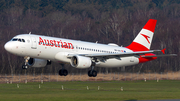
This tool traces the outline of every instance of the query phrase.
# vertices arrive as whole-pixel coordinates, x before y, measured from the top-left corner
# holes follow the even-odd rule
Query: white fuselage
[[[26,56],[34,58],[44,59],[53,61],[58,62],[63,62],[70,63],[70,59],[66,57],[67,56],[62,54],[86,54],[103,53],[107,53],[111,54],[116,53],[121,53],[132,52],[132,50],[128,49],[128,48],[116,46],[115,44],[106,45],[106,44],[93,43],[81,41],[72,40],[68,39],[58,38],[45,36],[29,34],[21,34],[23,35],[18,35],[13,38],[12,40],[7,43],[6,44],[6,50],[7,50],[12,53],[21,56]],[[118,67],[134,65],[139,63],[139,59],[138,58],[133,56],[128,56],[130,57],[124,57],[112,58],[108,59],[104,62],[100,62],[95,66],[102,67]],[[23,41],[13,41],[13,39],[24,39],[24,43]],[[59,60],[60,57],[62,61]]]

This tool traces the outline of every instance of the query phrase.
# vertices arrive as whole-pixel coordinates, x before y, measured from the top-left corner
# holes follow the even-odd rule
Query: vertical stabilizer
[[[126,48],[130,49],[134,51],[148,51],[150,49],[153,37],[156,24],[157,20],[151,19],[150,19],[139,33],[130,45],[126,47]]]

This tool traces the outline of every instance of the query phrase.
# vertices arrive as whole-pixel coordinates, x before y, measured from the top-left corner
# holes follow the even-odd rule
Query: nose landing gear
[[[22,66],[22,69],[27,69],[28,67],[26,64]]]
[[[24,65],[22,65],[22,69],[27,69],[28,67],[27,63],[29,62],[27,61],[31,58],[29,57],[24,57],[25,63],[24,61]]]

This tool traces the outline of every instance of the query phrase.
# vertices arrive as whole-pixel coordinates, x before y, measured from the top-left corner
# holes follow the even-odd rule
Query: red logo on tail
[[[143,34],[141,34],[144,38],[145,36],[145,38],[148,42],[150,45],[150,41],[147,39],[151,37],[148,36]]]

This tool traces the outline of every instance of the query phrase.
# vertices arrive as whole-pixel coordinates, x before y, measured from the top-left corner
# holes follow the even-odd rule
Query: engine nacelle
[[[47,60],[34,58],[30,58],[28,61],[28,65],[32,67],[45,67],[47,65],[52,64]]]
[[[71,62],[70,62],[73,67],[82,69],[87,68],[89,68],[92,64],[92,62],[90,58],[89,57],[79,56],[74,56],[71,58]]]

